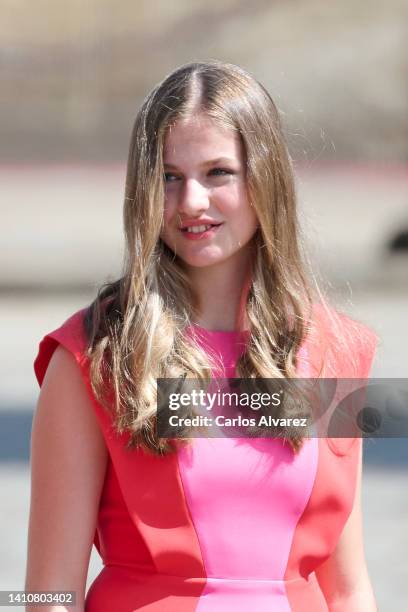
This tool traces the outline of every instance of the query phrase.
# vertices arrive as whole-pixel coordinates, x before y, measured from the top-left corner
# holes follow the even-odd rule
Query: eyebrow
[[[220,164],[232,164],[236,163],[236,160],[232,158],[226,157],[220,157],[215,159],[206,161],[199,165],[202,167]],[[176,165],[168,163],[164,161],[164,166],[174,169],[179,169]]]

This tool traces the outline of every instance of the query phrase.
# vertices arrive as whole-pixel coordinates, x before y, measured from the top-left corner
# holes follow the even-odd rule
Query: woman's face
[[[224,262],[229,259],[235,259],[238,265],[243,264],[247,253],[245,248],[255,233],[258,225],[257,217],[253,208],[249,205],[246,186],[245,158],[243,146],[237,132],[221,127],[207,116],[201,114],[189,119],[176,122],[168,131],[164,144],[165,200],[164,222],[161,238],[171,250],[175,253],[189,266],[204,268]],[[198,233],[191,233],[191,224],[198,229]],[[217,225],[208,229],[208,225]]]

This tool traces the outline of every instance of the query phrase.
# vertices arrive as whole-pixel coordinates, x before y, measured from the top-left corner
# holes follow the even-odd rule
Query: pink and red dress
[[[307,438],[298,454],[278,439],[195,438],[192,444],[164,457],[154,456],[141,450],[131,451],[125,449],[128,434],[119,435],[114,432],[110,416],[97,401],[91,390],[82,321],[85,310],[80,310],[42,339],[34,365],[35,373],[41,386],[50,358],[59,343],[74,354],[86,385],[110,455],[98,512],[94,543],[105,566],[87,591],[85,612],[249,612],[324,612],[328,608],[315,576],[315,569],[328,558],[334,549],[353,506],[361,438],[337,440],[332,444],[325,438]],[[222,357],[226,378],[235,376],[235,364],[245,344],[245,332],[210,331],[197,327],[202,345],[218,352]],[[322,311],[316,310],[322,333],[318,342],[305,342],[298,354],[298,377],[316,375],[319,349],[330,331]],[[359,361],[358,378],[367,377],[374,352],[375,338],[371,331],[344,316],[341,323],[356,330],[363,339],[356,347]],[[336,364],[338,377],[349,378],[347,355]]]

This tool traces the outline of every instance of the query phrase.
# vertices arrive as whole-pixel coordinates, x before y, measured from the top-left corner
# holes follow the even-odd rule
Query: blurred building
[[[51,0],[5,0],[0,7],[2,71],[2,97],[0,161],[73,160],[109,161],[125,159],[130,127],[141,100],[152,86],[177,66],[189,61],[215,58],[239,64],[250,70],[268,89],[281,109],[286,123],[290,147],[295,158],[311,162],[323,159],[361,159],[393,162],[408,160],[408,118],[407,109],[408,67],[406,62],[408,33],[408,4],[403,0],[379,0],[375,2],[346,0],[328,3],[323,0],[275,1],[254,0],[250,3],[242,0],[180,0],[176,2],[137,0],[87,0],[73,0],[63,5]]]

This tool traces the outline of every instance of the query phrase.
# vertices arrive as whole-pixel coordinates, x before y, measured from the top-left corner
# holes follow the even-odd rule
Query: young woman
[[[369,329],[327,307],[311,290],[299,247],[293,172],[276,108],[267,91],[250,74],[235,65],[213,62],[186,64],[172,73],[148,95],[136,119],[130,145],[124,211],[126,254],[122,278],[103,287],[92,304],[72,316],[42,340],[34,367],[41,389],[32,432],[32,490],[26,587],[30,590],[76,590],[76,610],[99,612],[273,611],[371,612],[377,609],[364,558],[361,510],[362,438],[304,437],[288,430],[283,437],[248,439],[225,438],[161,439],[156,433],[157,378],[207,378],[211,376],[288,379],[299,377],[367,378],[374,353],[375,337]],[[105,566],[85,596],[86,577],[92,543],[98,550]]]

